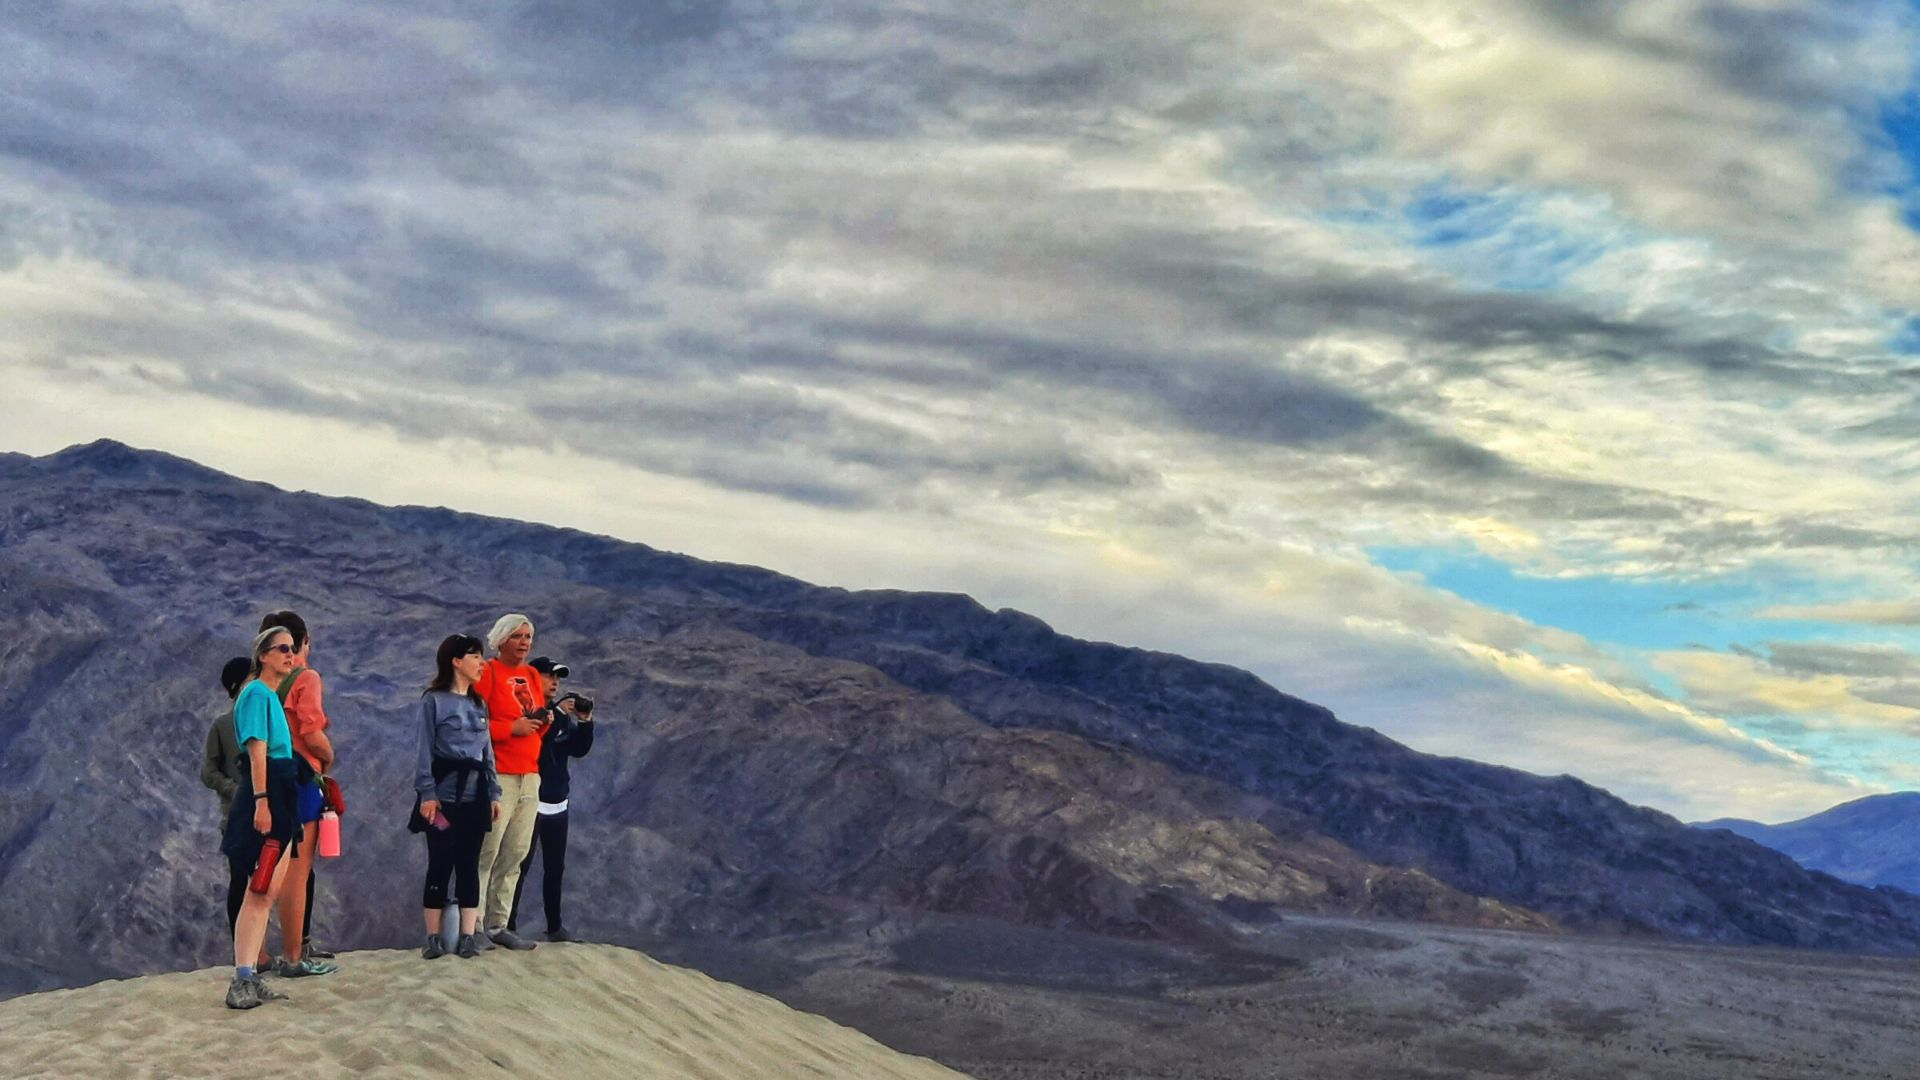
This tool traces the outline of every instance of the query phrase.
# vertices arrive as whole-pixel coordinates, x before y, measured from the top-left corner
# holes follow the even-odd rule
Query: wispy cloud
[[[1894,626],[1920,626],[1920,603],[1904,601],[1844,601],[1832,603],[1799,605],[1777,605],[1764,608],[1756,613],[1757,618],[1775,620],[1790,620]]]

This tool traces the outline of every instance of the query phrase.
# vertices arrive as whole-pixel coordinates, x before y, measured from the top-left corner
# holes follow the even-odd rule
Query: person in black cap
[[[583,757],[591,750],[594,739],[593,706],[591,700],[572,695],[559,698],[559,682],[571,673],[567,666],[542,655],[529,663],[540,675],[553,721],[543,733],[539,756],[540,789],[532,843],[523,862],[508,915],[508,928],[517,932],[517,913],[527,873],[536,852],[542,855],[544,908],[549,942],[578,941],[562,922],[562,892],[569,820],[570,759]]]
[[[231,708],[219,712],[209,728],[203,750],[201,778],[203,784],[219,796],[222,823],[230,816],[231,806],[241,782],[246,759],[239,750]],[[250,678],[251,662],[245,655],[229,659],[222,670],[220,680],[231,701],[236,698],[241,687]],[[229,864],[230,876],[227,898],[230,933],[234,927],[248,883],[248,873]]]

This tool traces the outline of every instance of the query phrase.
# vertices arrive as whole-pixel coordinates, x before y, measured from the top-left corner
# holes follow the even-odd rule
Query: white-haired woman
[[[235,973],[225,997],[228,1008],[245,1009],[288,996],[265,986],[253,965],[262,950],[269,914],[282,887],[299,840],[299,781],[290,731],[282,705],[273,688],[295,668],[296,656],[290,632],[278,626],[261,631],[251,646],[251,677],[241,688],[234,705],[234,725],[244,762],[240,785],[231,808],[222,847],[236,870],[249,873],[255,880],[242,901],[234,932]],[[274,859],[270,874],[262,883],[259,868],[267,859]]]
[[[483,910],[482,948],[495,944],[518,950],[536,947],[506,927],[523,860],[529,851],[538,808],[540,739],[548,721],[540,673],[526,663],[535,636],[533,624],[524,614],[510,613],[497,620],[487,638],[496,655],[487,661],[473,687],[486,704],[500,790],[501,811],[481,849],[479,865]]]

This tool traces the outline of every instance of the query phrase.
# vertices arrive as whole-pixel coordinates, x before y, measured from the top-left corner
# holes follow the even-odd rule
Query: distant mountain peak
[[[85,444],[76,444],[35,460],[43,467],[64,473],[90,472],[105,478],[126,479],[162,479],[178,483],[191,481],[233,483],[235,478],[223,472],[166,452],[135,447],[111,438],[101,438]]]
[[[111,438],[101,438],[89,443],[73,445],[47,456],[45,460],[50,464],[71,468],[91,468],[101,471],[125,472],[147,464],[149,455],[157,456],[159,452],[143,451]]]
[[[1807,868],[1823,871],[1850,882],[1873,887],[1888,886],[1920,892],[1920,819],[1920,791],[1902,791],[1864,796],[1796,820],[1771,825],[1739,819],[1721,819],[1697,824],[1702,829],[1725,829],[1786,854]]]

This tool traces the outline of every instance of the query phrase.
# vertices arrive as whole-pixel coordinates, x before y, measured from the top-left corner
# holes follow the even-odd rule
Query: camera
[[[577,693],[568,692],[554,702],[555,707],[564,702],[570,700],[574,702],[576,713],[583,716],[592,713],[594,705],[593,699]]]

